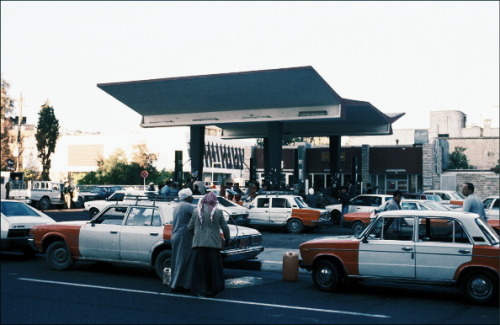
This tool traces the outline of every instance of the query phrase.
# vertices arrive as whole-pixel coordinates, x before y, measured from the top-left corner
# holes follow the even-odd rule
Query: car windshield
[[[239,205],[222,197],[217,197],[218,203],[225,207],[233,207],[235,206],[240,207]]]
[[[429,200],[438,201],[436,202],[443,201],[443,199],[438,195],[426,195],[426,199]]]
[[[305,203],[301,197],[298,196],[294,198],[295,202],[296,202],[299,208],[305,208],[309,207],[307,203]]]
[[[91,193],[100,194],[104,194],[106,193],[106,189],[104,188],[103,188],[96,187],[92,189],[91,192]]]
[[[40,217],[40,215],[38,214],[28,206],[24,204],[21,202],[8,202],[2,201],[1,204],[1,212],[4,216],[9,217],[21,217],[27,216]]]
[[[499,236],[489,223],[483,219],[479,217],[475,219],[480,229],[481,229],[483,233],[488,239],[492,245],[498,245],[500,240]]]

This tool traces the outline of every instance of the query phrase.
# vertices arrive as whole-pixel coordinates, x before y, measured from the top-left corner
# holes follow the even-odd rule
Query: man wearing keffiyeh
[[[173,211],[173,217],[171,243],[172,243],[171,268],[171,277],[170,286],[172,291],[177,292],[189,292],[191,277],[189,272],[191,269],[189,266],[192,250],[192,231],[187,228],[195,208],[191,203],[193,199],[192,191],[188,188],[182,190],[178,192],[179,202],[175,207]]]
[[[209,192],[203,199],[199,201],[197,209],[194,210],[188,228],[194,230],[191,261],[191,272],[192,276],[190,289],[192,294],[200,296],[206,296],[213,297],[219,295],[224,289],[224,281],[222,257],[220,252],[224,244],[220,232],[222,230],[224,236],[224,240],[228,241],[230,237],[230,232],[225,219],[221,210],[217,208],[217,197],[213,192]]]

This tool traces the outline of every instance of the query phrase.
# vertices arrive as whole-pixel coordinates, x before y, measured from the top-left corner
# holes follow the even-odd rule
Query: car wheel
[[[313,266],[313,270],[312,274],[313,282],[316,288],[322,291],[335,291],[341,288],[343,277],[343,273],[341,269],[332,261],[328,260],[320,260]]]
[[[289,219],[287,223],[287,229],[289,232],[290,233],[294,234],[298,234],[302,232],[304,229],[304,227],[302,222],[300,219],[292,218],[294,219]]]
[[[475,271],[466,275],[463,279],[460,284],[462,293],[467,300],[472,303],[477,304],[488,304],[494,302],[498,297],[498,282],[497,278],[490,273],[485,271]]]
[[[330,216],[332,223],[339,223],[341,218],[341,212],[337,210],[332,210],[330,214]]]
[[[90,216],[93,217],[98,213],[99,213],[99,210],[96,208],[91,208],[89,211]]]
[[[39,206],[41,211],[44,211],[50,209],[51,205],[50,200],[48,198],[44,197],[39,202]]]
[[[80,209],[84,207],[83,199],[80,196],[76,202],[74,202],[74,204],[75,208]]]
[[[47,265],[52,269],[57,270],[65,270],[71,267],[73,263],[70,252],[65,242],[61,241],[57,241],[50,244],[45,254],[46,260]]]
[[[361,221],[355,221],[352,226],[352,230],[354,235],[357,236],[364,230],[365,226]]]
[[[170,268],[171,266],[171,251],[169,250],[163,250],[163,251],[159,253],[156,259],[155,264],[155,269],[157,274],[160,279],[163,279],[163,271],[165,267]]]

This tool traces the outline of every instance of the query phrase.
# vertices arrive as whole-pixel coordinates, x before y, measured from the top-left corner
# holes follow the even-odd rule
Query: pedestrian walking
[[[401,210],[401,206],[400,204],[402,197],[402,192],[399,190],[397,190],[393,192],[393,198],[387,202],[383,211],[397,210]]]
[[[340,189],[339,196],[339,200],[342,205],[342,211],[339,222],[339,226],[342,227],[344,218],[344,215],[348,213],[349,211],[349,205],[350,199],[349,195],[345,186],[341,186]]]
[[[487,218],[483,203],[474,193],[475,188],[473,183],[464,183],[462,186],[462,194],[466,197],[463,203],[462,211],[466,212],[470,212],[479,214],[481,218],[483,218],[486,222]]]
[[[192,246],[193,248],[191,260],[191,293],[195,295],[213,297],[219,295],[224,289],[224,278],[221,251],[222,247],[229,241],[230,235],[230,231],[221,210],[217,208],[217,197],[213,192],[209,192],[199,202],[197,207],[193,212],[188,228],[194,230],[193,242]],[[223,230],[224,240],[224,245],[221,239],[220,230]]]
[[[69,182],[65,182],[63,189],[64,198],[65,206],[66,209],[71,209],[72,196],[74,189],[74,188]]]
[[[189,292],[190,287],[191,277],[189,265],[192,251],[192,231],[188,229],[188,225],[192,216],[195,206],[190,203],[193,201],[192,191],[188,188],[180,190],[178,194],[179,200],[179,204],[174,207],[173,214],[172,232],[171,241],[172,245],[171,268],[171,276],[170,287],[173,292]]]

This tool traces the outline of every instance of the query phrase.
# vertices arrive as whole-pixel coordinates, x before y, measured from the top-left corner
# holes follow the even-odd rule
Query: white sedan
[[[40,211],[22,202],[14,200],[3,200],[0,202],[1,206],[1,249],[4,250],[22,251],[26,256],[31,256],[37,253],[28,245],[28,238],[31,227],[37,225],[55,223],[55,221],[47,215]]]

